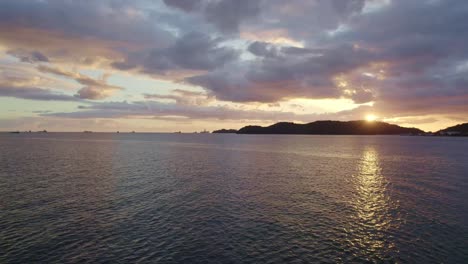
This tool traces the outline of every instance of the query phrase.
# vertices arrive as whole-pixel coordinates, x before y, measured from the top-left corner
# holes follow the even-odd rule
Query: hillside
[[[465,123],[446,128],[437,132],[437,134],[453,133],[461,135],[468,135],[468,123]]]
[[[419,134],[425,132],[416,128],[407,128],[383,122],[370,122],[361,120],[359,121],[349,121],[345,122],[341,121],[317,121],[305,124],[297,124],[289,122],[280,122],[267,127],[255,126],[247,126],[240,129],[237,133],[240,134],[300,134],[345,135],[388,135],[411,134]]]
[[[449,127],[439,131],[440,132],[457,132],[468,133],[468,123],[464,123],[455,126]]]

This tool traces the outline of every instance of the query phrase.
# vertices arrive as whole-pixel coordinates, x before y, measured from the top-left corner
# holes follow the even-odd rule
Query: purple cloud
[[[385,1],[367,0],[302,0],[280,1],[220,0],[216,1],[202,0],[192,1],[166,0],[159,2],[146,0],[132,1],[104,0],[99,2],[46,0],[42,1],[6,0],[0,2],[0,43],[10,55],[24,62],[39,63],[43,73],[57,75],[75,80],[82,85],[75,98],[102,99],[121,89],[103,81],[58,71],[61,64],[90,65],[107,70],[127,71],[201,87],[211,99],[243,103],[256,102],[271,104],[293,98],[348,98],[357,103],[375,102],[374,108],[389,116],[439,114],[450,116],[465,111],[468,92],[468,27],[468,2],[460,0],[433,1],[429,0],[406,1],[402,0]],[[176,93],[164,96],[146,93],[147,98],[172,100],[181,107],[184,95]],[[38,87],[26,92],[22,90],[17,92],[18,96],[40,97],[51,91]],[[17,93],[5,88],[3,92],[4,96],[13,96]],[[28,96],[34,89],[38,94]],[[188,109],[199,113],[195,107]]]
[[[56,92],[46,89],[34,87],[25,87],[17,88],[19,87],[8,86],[4,84],[0,84],[0,97],[10,97],[24,99],[44,101],[79,101],[79,99],[73,96],[68,95]]]
[[[103,99],[109,97],[119,90],[123,90],[123,88],[107,84],[105,80],[101,80],[93,79],[87,76],[77,73],[65,71],[60,69],[42,65],[41,65],[36,68],[41,72],[54,74],[72,79],[81,84],[84,85],[75,95],[75,97],[82,99],[98,100]]]

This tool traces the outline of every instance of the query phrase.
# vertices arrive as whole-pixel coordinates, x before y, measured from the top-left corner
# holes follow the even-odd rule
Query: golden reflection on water
[[[358,174],[354,177],[355,185],[355,195],[352,202],[356,215],[356,225],[353,231],[353,244],[360,247],[371,253],[379,255],[393,247],[386,237],[385,232],[390,226],[392,217],[389,211],[392,205],[390,199],[387,194],[387,180],[382,174],[382,170],[379,157],[379,153],[372,147],[368,147],[364,151],[358,165]]]

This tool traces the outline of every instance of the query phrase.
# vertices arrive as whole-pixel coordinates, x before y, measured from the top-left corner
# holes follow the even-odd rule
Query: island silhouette
[[[291,122],[280,122],[266,127],[249,125],[238,130],[232,129],[224,129],[212,131],[214,133],[226,133],[249,134],[298,134],[321,135],[399,135],[403,134],[412,135],[426,134],[423,130],[416,128],[412,128],[402,127],[394,124],[390,124],[385,122],[360,120],[352,121],[340,121],[324,120],[304,124],[300,124]]]
[[[238,130],[234,129],[221,129],[219,130],[215,130],[211,133],[229,134],[234,134],[238,132]]]
[[[420,134],[425,132],[417,128],[408,128],[383,122],[375,121],[367,121],[363,120],[353,121],[335,121],[327,120],[325,121],[319,121],[303,124],[298,124],[291,122],[280,122],[267,127],[257,126],[246,126],[237,131],[238,134],[305,134],[328,135],[388,135],[411,134]]]

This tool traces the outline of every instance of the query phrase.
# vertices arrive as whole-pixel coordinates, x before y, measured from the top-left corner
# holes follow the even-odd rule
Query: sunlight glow
[[[369,114],[366,116],[366,120],[370,122],[371,122],[375,121],[378,117],[377,116],[372,114]]]

